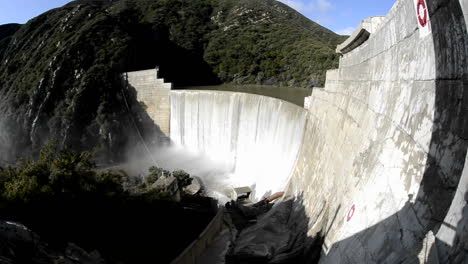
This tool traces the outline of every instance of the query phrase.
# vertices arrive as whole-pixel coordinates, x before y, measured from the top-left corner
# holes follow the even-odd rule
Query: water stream
[[[208,157],[217,164],[222,164],[227,173],[221,176],[224,182],[233,187],[248,186],[253,190],[252,196],[253,200],[258,200],[264,196],[284,189],[292,172],[302,141],[306,117],[306,111],[300,107],[284,101],[268,97],[242,93],[211,91],[171,91],[171,138],[175,145],[182,148],[191,153],[197,153]]]

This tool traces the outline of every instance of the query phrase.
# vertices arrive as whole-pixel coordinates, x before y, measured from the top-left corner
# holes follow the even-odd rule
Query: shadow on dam
[[[292,163],[293,177],[283,176],[280,181],[274,177],[256,178],[261,169],[235,183],[258,188],[257,198],[283,188],[290,195],[263,216],[258,217],[256,224],[243,229],[229,249],[226,261],[233,263],[393,263],[418,263],[423,262],[460,263],[466,258],[468,209],[466,201],[468,197],[467,186],[468,168],[465,162],[468,143],[468,69],[467,64],[468,34],[459,1],[426,1],[430,16],[431,34],[420,37],[413,1],[399,0],[395,5],[383,29],[341,61],[339,70],[331,71],[325,89],[316,92],[312,107],[325,107],[312,109],[307,113],[306,128],[309,132],[286,159],[277,158],[261,165],[272,173],[280,162]],[[171,115],[179,118],[171,121],[171,128],[175,124],[177,133],[171,138],[182,145],[191,145],[215,156],[241,161],[248,149],[238,149],[242,145],[253,146],[256,142],[247,140],[240,144],[239,131],[248,131],[243,137],[263,140],[275,129],[256,122],[263,119],[271,123],[275,107],[270,106],[259,112],[262,102],[235,94],[204,92],[205,96],[199,96],[200,92],[173,91],[171,95]],[[247,157],[246,163],[268,158],[266,154],[283,151],[280,149],[265,149]],[[294,137],[292,132],[284,132],[262,146]],[[244,116],[256,121],[252,126],[236,125]],[[271,116],[260,117],[262,111],[270,112]],[[282,174],[288,174],[291,168],[285,167]],[[222,114],[213,110],[223,106]],[[313,137],[327,137],[320,142]],[[389,138],[391,143],[387,145],[382,144]],[[372,53],[367,59],[360,56]],[[200,123],[204,116],[211,118]],[[284,181],[294,186],[285,187]],[[294,118],[286,118],[294,124]]]
[[[403,208],[389,217],[366,229],[332,245],[323,244],[328,253],[326,258],[343,263],[412,263],[459,263],[466,261],[466,247],[468,215],[468,192],[460,193],[461,199],[465,201],[464,207],[459,209],[463,214],[456,227],[444,221],[454,200],[457,188],[464,189],[459,179],[467,176],[463,171],[468,165],[465,161],[468,143],[468,70],[466,61],[468,42],[467,31],[462,11],[458,1],[447,1],[442,4],[435,1],[427,1],[433,33],[436,69],[434,119],[428,156],[417,197],[409,197]],[[447,243],[439,239],[437,235],[442,226],[451,230],[453,241]],[[354,251],[360,254],[349,254]]]
[[[229,249],[226,254],[226,263],[231,264],[264,263],[281,263],[285,264],[302,263],[318,263],[321,253],[321,249],[328,229],[313,236],[308,236],[308,228],[310,220],[303,205],[303,197],[300,195],[294,198],[290,197],[275,205],[271,210],[260,216],[255,224],[248,225],[243,229],[237,231],[240,233],[237,239]],[[201,259],[200,263],[202,263],[208,259]],[[336,220],[336,213],[332,223]],[[215,263],[209,261],[205,263]]]
[[[159,146],[169,144],[169,139],[162,131],[159,125],[153,121],[147,112],[147,107],[142,103],[138,102],[137,97],[137,92],[136,88],[123,79],[122,86],[126,88],[122,92],[122,97],[124,98],[126,107],[131,115],[133,127],[128,129],[133,133],[128,133],[131,137],[127,145],[126,149],[132,149],[136,144],[140,144],[138,152],[151,155],[146,148],[144,144],[152,148]]]

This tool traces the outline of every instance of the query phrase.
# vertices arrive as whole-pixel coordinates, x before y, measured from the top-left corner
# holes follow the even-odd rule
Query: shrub
[[[145,178],[145,183],[149,186],[153,184],[162,176],[167,176],[171,174],[170,172],[161,168],[154,166],[153,166],[149,168],[149,173]]]
[[[177,170],[173,172],[173,176],[177,179],[179,189],[181,190],[185,187],[190,185],[191,184],[193,179],[192,179],[188,173],[182,170]]]

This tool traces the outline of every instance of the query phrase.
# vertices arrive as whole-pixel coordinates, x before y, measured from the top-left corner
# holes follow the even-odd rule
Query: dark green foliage
[[[324,84],[326,70],[337,66],[338,57],[334,51],[336,45],[345,39],[307,19],[279,2],[271,0],[252,1],[246,0],[221,0],[214,13],[217,29],[210,33],[210,39],[205,53],[205,57],[208,63],[214,66],[215,71],[222,80],[226,82],[269,84],[279,84],[283,86],[320,86]]]
[[[38,161],[26,160],[28,161],[21,161],[17,167],[10,167],[4,170],[0,170],[0,176],[1,182],[0,189],[2,192],[0,199],[15,203],[29,203],[35,199],[64,198],[74,198],[84,194],[99,193],[108,194],[108,190],[122,193],[122,176],[108,172],[95,173],[95,164],[91,160],[91,155],[85,152],[79,153],[66,150],[58,151],[53,143],[46,145],[41,151]]]
[[[96,175],[96,183],[94,187],[95,191],[104,195],[108,197],[122,197],[125,193],[123,185],[126,179],[126,175],[108,171],[104,171]]]
[[[132,145],[136,134],[132,121],[133,112],[125,108],[120,72],[145,69],[160,66],[160,75],[177,86],[218,84],[222,82],[269,84],[288,86],[308,86],[323,85],[326,70],[337,66],[338,59],[333,49],[343,38],[307,19],[282,3],[272,0],[227,0],[89,1],[79,0],[40,15],[19,28],[15,26],[0,43],[0,128],[10,140],[0,141],[0,158],[11,160],[26,156],[36,156],[40,148],[51,139],[57,139],[60,150],[66,147],[79,151],[86,150],[95,153],[100,162],[114,162],[123,158],[125,146]],[[124,93],[132,106],[137,105],[136,98]]]
[[[149,173],[145,178],[145,183],[150,186],[151,185],[155,183],[161,176],[169,176],[171,173],[168,171],[158,167],[154,166],[153,166],[149,168]]]
[[[21,26],[20,24],[6,24],[4,25],[0,25],[0,57],[1,59],[3,57],[3,53],[6,48],[10,42],[11,40],[11,36],[18,31]]]
[[[192,180],[189,174],[182,170],[171,172],[155,166],[149,167],[149,174],[145,177],[143,183],[139,180],[132,180],[123,172],[112,172],[107,170],[96,172],[96,167],[92,161],[92,155],[86,152],[75,152],[67,150],[57,151],[55,143],[49,143],[40,151],[40,155],[37,161],[28,160],[26,161],[21,161],[17,167],[10,167],[6,169],[0,168],[0,199],[11,202],[27,203],[37,198],[52,197],[71,198],[94,193],[108,197],[124,198],[128,195],[136,195],[143,194],[149,190],[154,191],[150,187],[161,177],[173,176],[177,179],[180,190],[191,184]],[[128,194],[124,189],[124,184],[129,192]]]
[[[173,172],[173,176],[177,179],[179,189],[181,190],[185,187],[190,185],[191,184],[193,179],[191,178],[189,174],[182,170],[177,170]]]
[[[41,152],[37,161],[21,161],[16,167],[0,168],[0,220],[13,221],[24,224],[36,232],[60,252],[70,241],[89,251],[97,250],[111,263],[168,263],[182,251],[191,241],[197,237],[213,216],[213,212],[209,209],[212,201],[208,198],[198,197],[186,197],[180,204],[170,201],[167,193],[148,188],[147,184],[128,176],[124,172],[103,171],[97,172],[90,154],[67,151],[57,151],[55,144],[48,144]],[[152,174],[160,175],[163,170],[152,166]],[[187,183],[188,174],[181,172],[176,173]],[[177,234],[177,241],[166,243]]]
[[[0,40],[11,36],[18,31],[21,26],[20,24],[6,24],[4,25],[0,25]]]

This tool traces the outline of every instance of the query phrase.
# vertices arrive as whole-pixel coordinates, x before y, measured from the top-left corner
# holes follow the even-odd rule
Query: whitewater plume
[[[203,91],[171,91],[171,139],[176,146],[186,148],[188,152],[207,156],[216,164],[221,164],[226,171],[222,176],[224,182],[233,187],[248,186],[253,190],[252,196],[253,200],[257,200],[270,193],[283,190],[292,172],[301,143],[304,129],[306,112],[305,110],[293,104],[269,97],[239,93]]]

